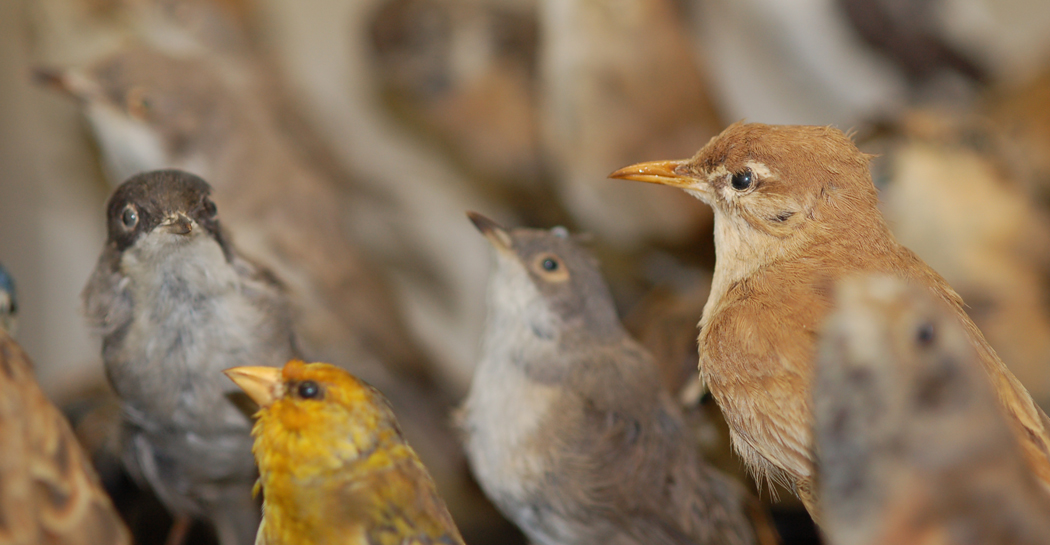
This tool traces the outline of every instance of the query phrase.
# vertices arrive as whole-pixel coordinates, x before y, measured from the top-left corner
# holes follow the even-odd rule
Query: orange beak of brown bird
[[[700,189],[701,181],[693,177],[679,173],[678,169],[686,164],[688,160],[666,160],[641,163],[622,168],[609,175],[610,178],[614,178],[667,185],[684,189]]]
[[[282,369],[273,367],[253,366],[242,366],[228,369],[223,372],[261,407],[267,407],[282,396],[283,390]]]
[[[512,242],[507,230],[493,220],[478,213],[470,211],[466,214],[475,226],[493,245],[497,250],[504,251],[510,251],[512,247]]]

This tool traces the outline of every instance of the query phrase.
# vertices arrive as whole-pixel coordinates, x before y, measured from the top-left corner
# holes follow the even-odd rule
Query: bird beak
[[[479,231],[499,250],[507,251],[511,250],[512,244],[511,238],[505,229],[493,220],[475,212],[469,211],[467,216]]]
[[[102,90],[98,84],[86,76],[74,70],[63,70],[41,67],[37,67],[32,70],[32,77],[35,82],[50,87],[80,100],[89,100],[102,96]]]
[[[174,215],[166,217],[164,221],[160,225],[161,227],[165,227],[170,233],[180,235],[187,235],[193,231],[193,221],[180,212]]]
[[[690,176],[679,174],[676,169],[681,166],[686,164],[688,160],[666,160],[664,161],[655,161],[635,164],[618,170],[609,175],[609,178],[613,178],[660,184],[686,189],[696,189],[700,181]]]
[[[283,395],[282,369],[273,367],[251,366],[242,366],[228,369],[223,372],[252,399],[261,407],[267,407]]]

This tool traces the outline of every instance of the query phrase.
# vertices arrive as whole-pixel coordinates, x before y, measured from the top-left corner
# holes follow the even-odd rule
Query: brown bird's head
[[[849,137],[837,129],[817,126],[783,126],[735,123],[714,138],[689,160],[657,161],[628,166],[613,173],[611,177],[668,185],[680,188],[709,204],[715,211],[721,242],[745,238],[748,244],[755,244],[754,236],[772,237],[782,243],[839,219],[855,222],[877,212],[877,195],[868,170],[869,156],[859,151]]]
[[[143,45],[130,45],[84,68],[57,69],[39,68],[35,73],[37,81],[66,93],[79,101],[99,141],[109,174],[114,183],[138,172],[175,166],[199,171],[203,165],[201,157],[219,144],[233,123],[231,119],[235,106],[217,74],[201,59],[175,57]]]
[[[601,275],[596,260],[561,227],[548,230],[518,228],[507,230],[492,220],[471,211],[468,216],[478,229],[490,242],[496,251],[496,266],[490,281],[489,302],[490,322],[508,326],[512,323],[528,327],[532,334],[548,340],[556,339],[564,330],[585,331],[594,336],[619,335],[623,331],[608,288]]]

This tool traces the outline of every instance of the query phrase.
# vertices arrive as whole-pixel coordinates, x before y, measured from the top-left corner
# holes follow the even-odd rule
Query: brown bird
[[[849,137],[832,127],[763,125],[736,123],[714,138],[690,160],[648,162],[623,168],[610,176],[679,187],[710,205],[715,213],[716,263],[711,293],[700,322],[699,348],[701,376],[722,409],[731,430],[734,447],[757,477],[792,485],[813,516],[818,517],[813,479],[811,376],[819,328],[831,307],[831,288],[837,279],[860,272],[889,274],[922,285],[951,307],[969,336],[1021,443],[1025,457],[1034,472],[1050,487],[1050,420],[1033,402],[1027,391],[1010,373],[963,310],[962,298],[934,271],[892,237],[877,207],[878,197],[869,172],[869,156],[860,152]]]
[[[956,316],[958,312],[924,287],[886,276],[853,277],[839,282],[835,294],[835,310],[824,323],[814,381],[815,437],[819,458],[819,488],[826,536],[833,545],[999,543],[1050,544],[1050,499],[1025,464],[1024,456],[1003,414],[966,329]]]
[[[496,264],[489,286],[489,314],[478,368],[460,418],[471,466],[483,489],[508,518],[514,521],[534,543],[545,545],[721,544],[772,543],[777,541],[751,496],[738,484],[698,457],[697,444],[674,401],[661,382],[660,372],[650,355],[624,331],[610,295],[593,258],[561,228],[505,230],[490,219],[472,212],[469,217],[495,248]]]
[[[16,342],[0,327],[0,543],[14,545],[54,544],[113,545],[131,544],[130,534],[116,511],[64,416],[47,398],[35,380],[29,359]]]
[[[461,536],[425,467],[402,436],[391,407],[381,393],[345,371],[329,364],[292,360],[281,369],[269,367],[234,367],[224,372],[261,406],[252,433],[255,439],[252,449],[260,470],[259,486],[264,491],[263,518],[256,541],[259,545],[341,544],[374,545],[463,545]]]

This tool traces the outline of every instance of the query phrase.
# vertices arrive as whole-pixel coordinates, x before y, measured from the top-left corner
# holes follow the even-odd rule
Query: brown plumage
[[[963,310],[963,301],[943,279],[910,251],[896,243],[877,208],[877,196],[868,168],[870,157],[860,152],[847,135],[831,127],[765,125],[736,123],[687,160],[651,162],[623,168],[612,176],[680,187],[712,206],[715,212],[716,264],[711,294],[701,319],[699,340],[701,376],[723,410],[737,451],[758,476],[791,484],[816,517],[811,427],[812,415],[810,387],[817,332],[831,306],[831,287],[840,277],[861,272],[885,273],[922,285],[950,306],[963,324],[1022,443],[1024,454],[1033,471],[1050,487],[1050,422],[1016,378],[1010,373]]]
[[[36,382],[29,359],[15,341],[0,327],[0,545],[64,544],[75,545],[114,545],[130,543],[130,535],[117,513],[64,416],[46,397]]]
[[[1003,544],[1050,544],[1050,500],[1028,468],[979,362],[978,355],[954,309],[925,288],[885,276],[849,278],[837,284],[834,309],[822,332],[814,383],[815,437],[819,458],[819,489],[826,536],[833,545],[998,543]]]
[[[611,296],[592,257],[560,227],[550,231],[519,229],[508,231],[480,215],[470,217],[495,248],[497,258],[489,288],[489,314],[478,367],[460,420],[472,469],[489,498],[538,545],[733,544],[775,543],[777,538],[750,493],[698,457],[696,441],[665,387],[652,357],[625,332],[617,316]]]

